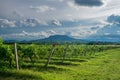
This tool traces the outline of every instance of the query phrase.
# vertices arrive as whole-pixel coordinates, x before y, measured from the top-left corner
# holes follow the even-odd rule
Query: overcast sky
[[[120,39],[120,13],[120,1],[118,0],[0,0],[0,36],[5,40],[12,39],[25,40],[38,39],[48,37],[52,35],[67,35],[71,37],[82,39],[97,38],[102,38],[104,37],[108,39]]]

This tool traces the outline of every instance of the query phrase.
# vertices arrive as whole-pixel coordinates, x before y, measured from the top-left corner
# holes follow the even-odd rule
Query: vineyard
[[[94,76],[98,73],[92,74],[91,75],[90,71],[94,69],[97,70],[97,67],[99,67],[99,65],[100,61],[96,59],[98,58],[101,58],[106,56],[107,51],[117,50],[118,51],[120,47],[119,45],[88,45],[82,44],[80,45],[67,43],[65,44],[16,44],[16,49],[14,44],[3,44],[1,40],[0,42],[0,80],[22,80],[20,79],[27,80],[68,80],[100,80],[100,77],[96,77]],[[15,64],[17,64],[15,58],[15,52],[17,53],[18,61],[18,65]],[[91,67],[89,66],[95,64],[95,63],[98,64],[96,67]],[[96,62],[94,63],[92,63],[91,60],[93,60],[94,58]],[[120,80],[120,76],[117,75],[117,79],[113,79],[116,80],[118,80],[118,77]],[[112,79],[108,79],[104,79],[101,80],[114,80]],[[105,59],[105,63],[107,63],[110,61],[106,61]],[[20,69],[16,70],[16,67]],[[91,78],[89,74],[90,72],[91,76]],[[119,60],[118,62],[120,62]],[[93,74],[93,78],[92,76]],[[75,70],[76,69],[78,70]],[[99,69],[98,70],[99,72]]]

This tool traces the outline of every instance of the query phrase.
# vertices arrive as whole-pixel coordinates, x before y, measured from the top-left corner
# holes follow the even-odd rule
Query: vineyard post
[[[74,52],[75,50],[74,51],[75,47],[73,42],[72,45],[72,52],[70,57],[73,57]]]
[[[67,43],[63,56],[63,58],[62,63],[64,61],[66,57],[66,53],[68,48],[68,44]]]
[[[45,66],[46,67],[47,67],[51,59],[52,55],[54,51],[54,49],[56,45],[54,44],[53,44],[50,52],[46,63]]]
[[[18,58],[17,49],[16,43],[14,43],[14,51],[15,55],[16,65],[17,70],[19,70]]]

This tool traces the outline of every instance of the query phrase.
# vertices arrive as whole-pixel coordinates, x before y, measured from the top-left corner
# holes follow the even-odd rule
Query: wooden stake
[[[16,43],[14,43],[14,50],[16,63],[16,69],[19,70],[18,58],[17,49]]]
[[[73,57],[74,51],[75,51],[74,48],[75,50],[74,43],[72,43],[72,51],[70,57],[70,58]]]
[[[54,51],[55,44],[53,44],[49,55],[46,63],[45,66],[46,68],[48,66],[51,59],[52,55]]]
[[[63,56],[63,58],[62,63],[64,61],[66,57],[66,53],[68,48],[68,44],[67,43]]]

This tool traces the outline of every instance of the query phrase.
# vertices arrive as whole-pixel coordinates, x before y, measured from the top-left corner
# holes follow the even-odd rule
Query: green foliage
[[[1,37],[0,40],[0,45],[2,45],[2,41],[3,42]]]
[[[35,62],[36,62],[40,60],[44,60],[47,59],[51,49],[52,45],[34,44],[17,44],[18,57],[20,66],[21,66],[25,63],[23,62],[30,62],[28,61]],[[68,47],[67,51],[66,52],[65,61],[68,60],[77,58],[79,59],[83,58],[82,59],[90,58],[96,55],[99,55],[96,53],[100,52],[104,52],[106,50],[118,48],[120,47],[118,44],[118,46],[116,45],[75,45],[77,44],[73,45],[70,44]],[[10,44],[9,45],[7,44],[2,44],[2,40],[1,39],[0,52],[0,65],[9,65],[10,67],[14,65],[14,46]],[[65,43],[64,45],[57,45],[54,50],[54,52],[52,56],[52,59],[51,60],[55,58],[57,59],[61,59],[62,62],[63,57],[66,47]],[[53,61],[49,62],[52,63],[52,62]],[[44,63],[45,65],[45,60]]]
[[[47,58],[50,51],[51,47],[50,45],[37,45],[38,47],[38,52],[37,52],[40,59],[42,59]]]
[[[28,58],[32,61],[34,61],[38,59],[39,57],[37,54],[37,50],[38,50],[36,46],[34,44],[30,44],[32,45],[26,46],[24,47],[22,51],[23,51],[23,56],[24,58]]]
[[[14,55],[9,45],[1,45],[0,48],[0,60],[6,62],[7,61],[8,62],[10,67],[12,67],[12,66],[14,63]]]
[[[5,70],[3,71],[1,68],[0,73],[0,80],[119,80],[120,78],[120,56],[119,54],[120,48],[116,49],[114,49],[101,52],[97,52],[95,53],[99,56],[95,56],[94,58],[90,59],[84,59],[84,60],[80,58],[69,59],[64,63],[60,63],[58,57],[57,56],[55,60],[52,60],[52,64],[50,64],[50,66],[46,68],[44,67],[43,66],[44,63],[43,60],[40,60],[36,62],[33,64],[30,62],[26,62],[24,65],[24,69],[20,69],[19,71],[13,69]],[[84,44],[83,46],[85,47]],[[87,49],[89,49],[88,47]]]

